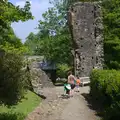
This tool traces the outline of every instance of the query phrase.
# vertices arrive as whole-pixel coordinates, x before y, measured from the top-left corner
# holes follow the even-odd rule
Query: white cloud
[[[38,24],[38,20],[42,19],[42,15],[48,8],[52,6],[53,5],[49,4],[49,0],[31,0],[31,11],[33,15],[35,18],[34,20],[30,20],[26,22],[22,23],[24,22],[13,23],[12,26],[17,36],[22,39],[23,43],[24,42],[26,37],[28,36],[30,32],[38,32],[34,29],[36,28]],[[18,1],[14,4],[19,5],[21,6],[19,7],[23,7],[25,4],[25,0],[20,0],[22,1]]]
[[[17,3],[16,1],[16,6],[20,5],[18,6],[23,7],[24,7],[25,3],[25,1],[18,1]]]

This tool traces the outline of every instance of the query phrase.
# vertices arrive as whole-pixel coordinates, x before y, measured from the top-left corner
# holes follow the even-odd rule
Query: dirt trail
[[[63,120],[100,120],[100,118],[96,116],[96,115],[95,111],[91,110],[88,106],[87,100],[86,102],[85,99],[81,94],[85,94],[89,93],[89,88],[87,87],[83,87],[85,88],[81,88],[81,93],[80,95],[78,92],[78,94],[74,94],[76,95],[70,100],[68,105],[67,105],[63,111],[61,118]]]
[[[31,114],[30,113],[26,119],[27,120],[99,120],[101,119],[97,116],[95,111],[91,109],[90,108],[88,103],[83,95],[84,94],[88,94],[89,92],[89,86],[80,88],[80,93],[76,93],[75,92],[74,97],[68,99],[64,99],[60,97],[63,92],[63,87],[49,88],[45,88],[44,93],[46,93],[47,99],[43,101],[41,105],[37,108]]]

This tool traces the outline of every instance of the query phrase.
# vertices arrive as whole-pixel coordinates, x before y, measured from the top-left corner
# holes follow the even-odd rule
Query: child
[[[79,92],[80,80],[78,76],[77,75],[76,83],[76,87],[77,91],[75,92]]]
[[[76,79],[74,75],[72,75],[72,71],[69,71],[68,74],[68,84],[71,86],[70,95],[72,98],[74,93],[75,83]]]
[[[67,95],[71,95],[70,94],[71,87],[70,84],[64,84],[64,89]]]

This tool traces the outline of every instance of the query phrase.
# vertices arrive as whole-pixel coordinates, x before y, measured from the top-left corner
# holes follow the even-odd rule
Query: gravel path
[[[47,96],[47,99],[42,102],[39,107],[38,107],[31,113],[30,113],[26,119],[27,120],[99,120],[101,119],[97,116],[95,111],[91,109],[90,108],[88,103],[83,95],[84,94],[88,94],[89,92],[89,86],[80,88],[80,92],[74,94],[74,97],[68,99],[64,99],[59,96],[64,93],[63,88],[64,87],[47,88],[44,89],[45,96]]]
[[[87,87],[83,87],[85,88],[81,88],[81,92],[77,94],[76,93],[72,99],[70,99],[69,103],[65,108],[63,111],[61,118],[63,120],[100,120],[100,118],[96,116],[96,112],[92,110],[88,107],[88,104],[86,100],[85,102],[85,98],[81,95],[79,95],[84,93],[85,94],[89,93],[89,88]]]

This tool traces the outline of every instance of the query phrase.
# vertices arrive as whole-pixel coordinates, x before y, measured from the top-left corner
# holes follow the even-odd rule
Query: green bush
[[[67,76],[67,74],[68,70],[72,69],[66,64],[58,64],[57,66],[58,70],[57,71],[57,75],[62,78],[66,78]]]
[[[25,89],[24,89],[26,85],[25,82],[26,84],[25,78],[27,74],[26,73],[24,69],[23,71],[23,64],[24,66],[23,60],[22,53],[21,55],[20,49],[15,49],[15,48],[8,45],[6,45],[5,48],[0,48],[2,49],[2,53],[3,53],[1,57],[0,58],[0,100],[1,104],[3,103],[9,105],[15,104],[19,100],[23,97],[23,94]]]
[[[94,98],[100,102],[103,106],[105,110],[104,112],[105,114],[105,118],[109,120],[118,120],[120,117],[120,71],[112,70],[93,70],[93,72],[92,72],[90,77],[91,81],[90,87],[91,89],[90,88],[90,93],[93,97]]]
[[[5,53],[5,55],[1,58],[0,59],[0,69],[1,67],[0,72],[0,99],[1,101],[6,103],[7,104],[15,102],[18,99],[20,99],[20,97],[23,91],[22,92],[24,85],[23,87],[24,83],[22,68],[22,60],[20,56],[16,54]]]

